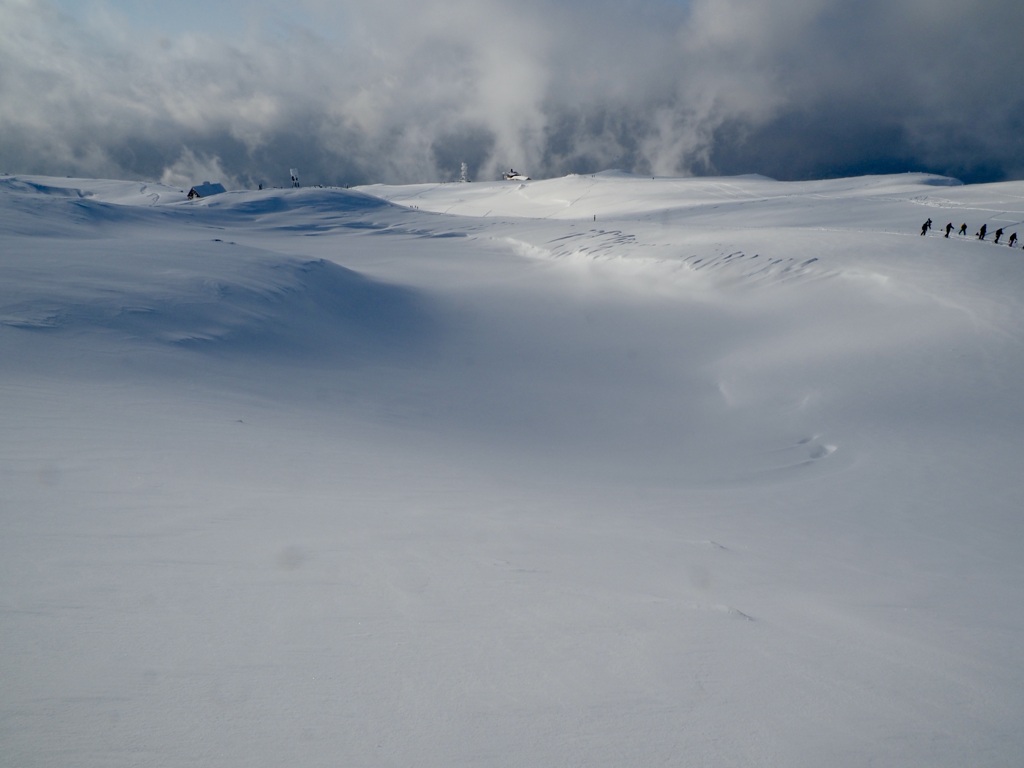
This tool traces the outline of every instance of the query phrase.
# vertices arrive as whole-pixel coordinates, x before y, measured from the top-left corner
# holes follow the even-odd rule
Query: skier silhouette
[[[962,223],[958,234],[961,235],[965,235],[967,231],[967,227],[966,223]]]
[[[994,242],[998,244],[1001,237],[1003,233],[1003,230],[1004,229],[1000,228],[996,230]]]
[[[920,234],[923,236],[926,235],[932,224],[932,220],[929,218],[922,226]]]
[[[954,225],[950,222],[946,224],[945,231],[945,238],[948,239],[950,235],[950,232],[954,229]]]
[[[1009,247],[1014,247],[1015,243],[1018,239],[1016,231],[1010,235],[1008,242]]]
[[[980,229],[978,233],[978,238],[984,241],[987,233],[987,225],[983,224]]]

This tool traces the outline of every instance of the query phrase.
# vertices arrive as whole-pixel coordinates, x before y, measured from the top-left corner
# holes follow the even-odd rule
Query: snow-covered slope
[[[0,742],[11,765],[763,765],[1016,765],[1024,749],[1017,721],[1024,708],[1020,466],[1024,450],[1024,251],[990,242],[1000,226],[1006,240],[1024,221],[1024,182],[969,187],[926,174],[782,184],[762,177],[657,180],[611,173],[543,181],[233,192],[191,202],[178,190],[126,181],[0,177],[0,505],[5,534],[0,540]],[[940,234],[945,222],[989,227],[988,241]]]

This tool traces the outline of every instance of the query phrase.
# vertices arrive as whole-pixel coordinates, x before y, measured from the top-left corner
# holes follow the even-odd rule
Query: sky
[[[909,171],[937,172],[971,182],[1024,178],[1023,4],[1017,0],[856,0],[445,0],[307,0],[283,5],[265,0],[158,3],[105,0],[0,0],[0,172],[147,179],[182,186],[210,179],[235,187],[288,185],[288,169],[298,168],[303,184],[405,183],[457,179],[463,162],[474,179],[492,179],[511,166],[536,178],[618,169],[649,175],[726,175],[758,173],[784,180]]]

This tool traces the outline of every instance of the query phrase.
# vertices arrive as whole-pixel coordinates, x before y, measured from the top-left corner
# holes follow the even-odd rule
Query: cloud
[[[750,0],[454,0],[423,3],[409,0],[305,0],[285,22],[274,4],[253,0],[238,7],[246,21],[229,35],[219,26],[203,32],[201,11],[185,31],[155,32],[107,4],[76,18],[61,14],[50,0],[0,0],[0,171],[169,179],[183,186],[192,174],[215,175],[233,185],[286,184],[288,168],[299,167],[304,183],[406,182],[457,178],[463,161],[474,178],[493,178],[506,166],[522,167],[536,177],[614,168],[657,174],[762,173],[783,179],[918,169],[947,173],[972,181],[1024,177],[1024,87],[1018,81],[1023,49],[1015,39],[1024,26],[1024,6],[1016,0],[979,0],[971,5],[949,0],[779,0],[771,4]]]

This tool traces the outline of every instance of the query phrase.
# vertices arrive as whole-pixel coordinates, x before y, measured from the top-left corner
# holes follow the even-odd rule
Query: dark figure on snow
[[[959,231],[959,235],[966,235],[967,230],[967,226],[966,223],[962,223],[962,224]]]
[[[987,233],[987,225],[983,224],[980,229],[978,233],[978,238],[984,241]]]
[[[949,238],[951,232],[954,228],[954,225],[950,222],[946,224],[945,231],[945,238]]]
[[[1010,235],[1008,242],[1009,247],[1013,248],[1018,238],[1016,231]]]
[[[1003,233],[1003,230],[1004,229],[1000,228],[996,230],[994,242],[998,244],[1001,237]]]
[[[926,235],[932,224],[932,220],[929,218],[922,226],[920,234],[923,236]]]

